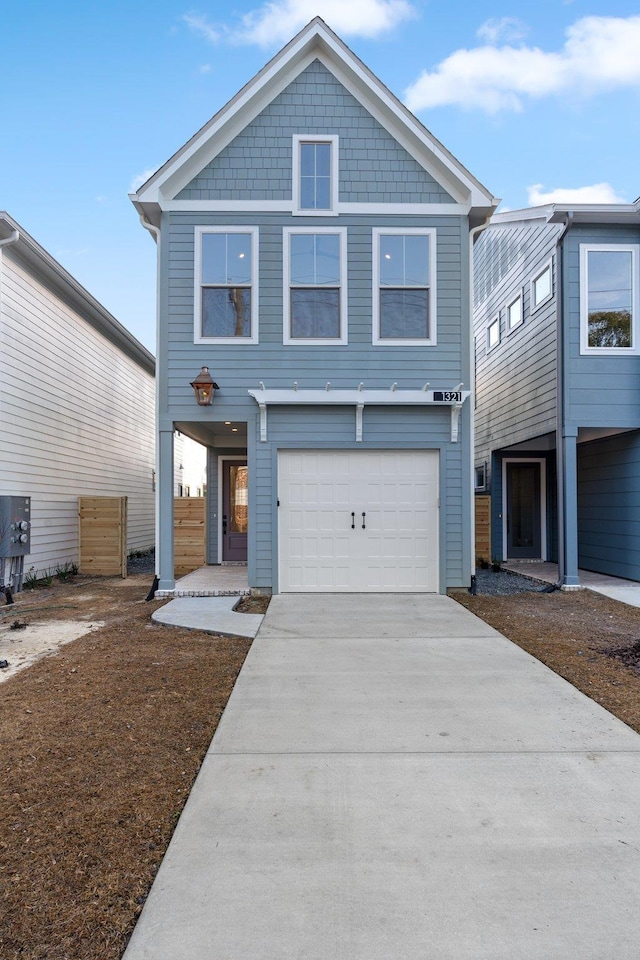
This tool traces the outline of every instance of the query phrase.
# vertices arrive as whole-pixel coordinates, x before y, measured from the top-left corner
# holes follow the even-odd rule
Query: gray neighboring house
[[[407,110],[319,18],[315,19],[131,197],[143,223],[157,239],[159,279],[158,396],[159,498],[158,571],[160,591],[174,588],[172,521],[173,436],[176,429],[205,445],[208,451],[207,559],[210,564],[247,562],[249,585],[257,591],[439,591],[469,583],[473,568],[470,254],[473,232],[484,227],[498,202]],[[197,404],[192,386],[204,366],[217,384],[212,403]]]
[[[578,568],[640,581],[640,311],[639,290],[640,202],[616,205],[552,205],[498,214],[475,244],[476,455],[476,491],[491,494],[492,548],[496,560],[540,558],[558,563],[561,584],[567,588],[580,586]]]

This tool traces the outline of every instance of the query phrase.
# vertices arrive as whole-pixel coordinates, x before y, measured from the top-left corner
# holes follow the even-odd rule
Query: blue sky
[[[148,347],[155,352],[155,244],[140,225],[127,193],[178,149],[312,17],[319,14],[454,155],[510,209],[555,199],[594,202],[633,201],[640,193],[640,9],[626,0],[539,0],[535,5],[461,0],[272,0],[267,4],[238,0],[232,5],[202,0],[106,0],[95,4],[49,0],[0,1],[0,34],[3,49],[2,148],[0,152],[0,205]]]

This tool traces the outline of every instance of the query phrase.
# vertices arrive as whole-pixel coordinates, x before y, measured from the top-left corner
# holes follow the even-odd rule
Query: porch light
[[[219,389],[218,385],[213,380],[210,374],[208,366],[203,366],[199,374],[190,385],[194,390],[195,395],[198,405],[205,406],[211,405],[213,400],[214,392]]]

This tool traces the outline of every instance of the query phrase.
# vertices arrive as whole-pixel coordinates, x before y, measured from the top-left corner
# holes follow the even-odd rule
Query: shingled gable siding
[[[180,200],[292,200],[292,138],[294,134],[337,134],[339,139],[340,176],[339,199],[343,202],[430,203],[454,203],[453,199],[391,136],[334,77],[317,59],[294,81],[176,197]]]
[[[556,263],[553,264],[553,297],[532,313],[530,295],[530,281],[554,255],[559,226],[514,224],[492,226],[479,237],[474,250],[475,287],[474,334],[476,346],[476,462],[490,461],[490,451],[556,430]],[[523,295],[524,323],[511,331],[507,329],[506,306],[520,291]],[[500,313],[501,341],[490,353],[487,349],[487,330],[489,323]]]

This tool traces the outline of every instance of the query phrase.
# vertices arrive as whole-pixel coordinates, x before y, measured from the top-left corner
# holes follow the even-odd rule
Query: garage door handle
[[[355,529],[355,512],[352,512],[351,514],[352,520],[351,529]]]
[[[366,529],[365,524],[365,520],[366,514],[364,511],[362,514],[362,528],[363,530]]]

